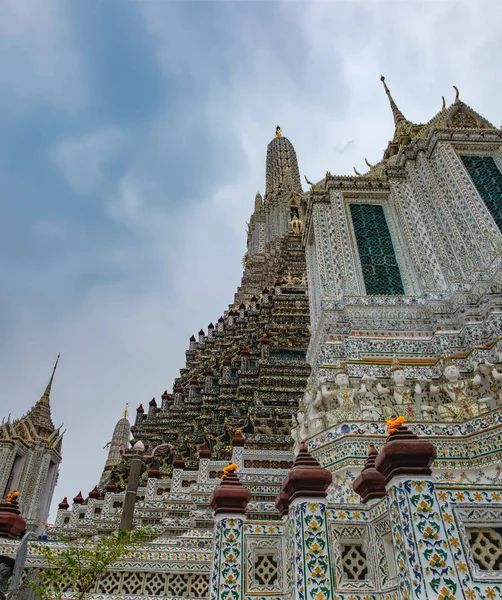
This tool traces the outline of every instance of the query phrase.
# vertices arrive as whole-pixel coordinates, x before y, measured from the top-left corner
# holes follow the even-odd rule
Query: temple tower
[[[301,236],[303,225],[304,204],[296,153],[292,144],[277,127],[275,137],[268,145],[266,163],[266,190],[264,198],[258,191],[255,197],[255,208],[248,225],[247,250],[243,263],[245,268],[241,284],[235,297],[234,305],[238,305],[243,301],[249,301],[253,294],[257,294],[266,286],[272,286],[277,279],[281,281],[288,275],[299,280],[305,279],[306,273],[305,259]]]
[[[100,488],[108,479],[109,472],[123,461],[122,455],[122,451],[127,451],[129,447],[130,433],[130,423],[127,417],[128,415],[128,407],[125,408],[122,418],[116,423],[109,448],[109,452],[100,481]]]
[[[266,169],[266,185],[265,202],[269,197],[278,193],[282,187],[284,174],[287,169],[291,170],[295,186],[301,187],[299,170],[296,153],[292,143],[287,138],[283,136],[279,125],[276,129],[276,134],[273,140],[269,143],[267,148]]]
[[[140,408],[132,432],[134,439],[141,439],[150,450],[166,440],[176,448],[173,455],[163,447],[156,456],[162,472],[171,470],[173,456],[181,457],[189,468],[197,467],[199,449],[207,442],[214,457],[224,457],[235,429],[243,429],[248,435],[249,443],[258,449],[267,445],[285,450],[291,447],[289,436],[291,418],[298,410],[310,369],[304,360],[308,341],[308,300],[305,257],[301,236],[304,210],[296,153],[291,143],[277,127],[274,139],[268,144],[266,166],[266,193],[255,195],[253,213],[250,219],[247,242],[248,250],[243,261],[244,271],[240,285],[228,310],[217,321],[217,327],[210,323],[206,334],[200,329],[198,340],[192,335],[186,355],[186,363],[174,385],[173,394],[163,393],[161,406],[151,404],[147,414]],[[116,463],[112,469],[117,480],[126,477],[124,466]]]
[[[9,419],[0,426],[0,493],[3,498],[12,491],[19,491],[19,507],[22,515],[26,522],[27,530],[35,532],[43,530],[47,519],[62,457],[61,452],[63,434],[60,429],[54,426],[51,415],[50,396],[56,368],[59,360],[59,355],[44,393],[36,404],[22,417],[13,421]]]
[[[380,161],[363,174],[342,177],[329,174],[310,191],[304,235],[307,257],[311,322],[317,333],[309,347],[309,363],[316,366],[313,375],[315,382],[330,375],[331,369],[345,360],[350,376],[383,377],[391,373],[383,367],[395,355],[407,365],[406,374],[438,378],[443,368],[439,360],[443,354],[463,357],[453,361],[463,370],[471,370],[471,359],[467,359],[477,344],[495,349],[485,360],[495,361],[500,331],[498,300],[500,292],[502,235],[502,154],[500,150],[501,131],[459,99],[458,89],[453,104],[446,106],[424,125],[411,122],[401,112],[382,77],[394,121],[394,133]],[[370,357],[373,365],[363,366]]]

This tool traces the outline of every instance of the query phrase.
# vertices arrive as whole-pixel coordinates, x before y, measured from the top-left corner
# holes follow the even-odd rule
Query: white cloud
[[[77,139],[67,139],[60,142],[53,152],[52,157],[54,162],[59,166],[67,180],[78,193],[84,194],[92,192],[102,184],[106,177],[105,168],[119,159],[124,152],[127,141],[127,135],[119,129],[114,127],[108,127],[93,132]]]
[[[32,103],[46,103],[58,110],[73,111],[86,105],[87,99],[87,90],[83,65],[74,38],[67,12],[67,3],[56,0],[6,0],[2,2],[0,25],[0,55],[2,59],[2,67],[0,71],[0,102],[7,105],[14,114],[33,107]]]

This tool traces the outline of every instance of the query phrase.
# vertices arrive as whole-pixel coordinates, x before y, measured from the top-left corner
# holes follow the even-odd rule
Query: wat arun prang
[[[137,493],[120,491],[127,479],[123,451],[129,446],[130,426],[126,416],[117,423],[102,480],[84,499],[82,493],[61,502],[47,544],[55,554],[65,547],[59,536],[98,536],[118,529],[130,495],[136,495],[131,526],[149,525],[153,539],[137,546],[109,569],[93,590],[93,598],[252,600],[469,600],[502,598],[502,132],[457,97],[423,125],[409,121],[399,110],[384,82],[394,120],[394,134],[380,162],[354,177],[329,173],[302,196],[294,149],[279,132],[268,148],[266,198],[258,196],[250,223],[244,275],[233,305],[215,326],[191,340],[186,365],[171,394],[163,394],[162,405],[139,410],[131,454],[145,465]],[[12,526],[1,550],[6,557],[15,556],[20,543]],[[24,568],[31,574],[42,564],[35,545],[30,543]],[[14,502],[0,508],[0,517],[18,511]],[[305,363],[309,313],[312,329]],[[303,251],[307,256],[308,305]]]
[[[244,273],[233,303],[221,318],[191,338],[189,348],[186,352],[186,364],[175,381],[172,393],[163,392],[160,404],[153,398],[147,407],[138,406],[135,424],[131,429],[135,441],[141,440],[149,451],[166,442],[173,445],[174,451],[164,446],[155,455],[154,465],[164,476],[170,473],[173,459],[183,460],[186,468],[197,468],[199,450],[204,447],[210,450],[214,458],[229,458],[231,454],[231,440],[236,430],[243,430],[249,447],[287,450],[291,448],[290,436],[292,416],[296,414],[311,370],[305,360],[309,338],[309,311],[305,256],[301,238],[303,202],[298,165],[294,148],[278,127],[274,138],[268,146],[266,164],[266,189],[263,199],[260,193],[256,194],[254,211],[249,222],[246,254],[243,259]],[[126,465],[109,465],[100,483],[106,484],[112,476],[118,485],[123,484]]]

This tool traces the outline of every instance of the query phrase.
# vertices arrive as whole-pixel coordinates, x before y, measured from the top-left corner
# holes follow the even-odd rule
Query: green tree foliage
[[[144,539],[150,532],[142,528],[131,531],[124,531],[120,530],[112,534],[93,538],[58,539],[65,544],[64,549],[56,548],[51,543],[40,543],[36,544],[37,551],[45,558],[46,566],[39,571],[35,580],[30,583],[31,589],[43,600],[64,600],[66,590],[74,592],[74,600],[85,600],[92,592],[94,585],[102,579],[111,565],[123,556],[129,547],[133,546],[138,540]]]

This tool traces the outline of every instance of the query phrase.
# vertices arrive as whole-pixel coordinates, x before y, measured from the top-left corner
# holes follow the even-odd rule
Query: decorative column
[[[328,530],[326,512],[326,491],[332,480],[332,474],[321,466],[308,452],[306,444],[302,442],[296,459],[290,471],[284,480],[281,491],[276,500],[276,505],[282,515],[288,509],[287,537],[286,544],[290,551],[287,568],[291,569],[288,579],[291,597],[295,600],[333,600],[333,586],[330,559]]]
[[[261,349],[261,360],[264,361],[268,361],[270,358],[270,340],[267,335],[266,333],[263,333],[259,343],[260,343]]]
[[[130,466],[129,476],[125,494],[119,530],[131,531],[133,527],[134,510],[135,508],[137,491],[143,462],[142,459],[142,453],[144,452],[145,448],[142,442],[138,441],[134,445],[132,450],[136,455],[131,459]]]
[[[168,411],[168,407],[169,395],[167,391],[168,390],[165,390],[161,397],[161,402],[162,400],[161,407],[161,411],[162,413],[166,413]]]
[[[393,540],[400,597],[404,599],[429,600],[440,598],[451,599],[462,597],[461,586],[449,541],[443,522],[430,467],[436,456],[436,450],[430,442],[422,439],[402,425],[404,420],[401,416],[393,422],[388,422],[389,435],[375,462],[375,467],[385,478]]]
[[[245,511],[251,497],[250,491],[241,484],[235,472],[235,465],[231,465],[225,468],[222,483],[213,492],[210,505],[215,511],[213,562],[210,580],[209,600],[242,600],[244,596],[244,533]]]
[[[172,467],[172,477],[170,491],[171,493],[182,492],[181,475],[185,466],[184,460],[181,458],[177,458],[173,460]]]
[[[238,469],[242,469],[244,465],[243,462],[243,458],[245,443],[245,439],[242,435],[242,430],[237,429],[231,441],[232,449],[233,447],[232,456],[232,462],[237,464]]]
[[[199,461],[198,484],[204,485],[208,483],[209,479],[209,463],[212,456],[211,451],[208,445],[207,441],[205,441],[204,445],[199,451]]]

